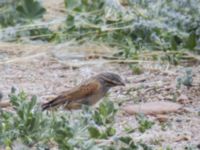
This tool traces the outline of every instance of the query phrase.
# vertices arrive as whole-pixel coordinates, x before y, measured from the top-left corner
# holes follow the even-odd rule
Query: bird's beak
[[[113,82],[112,80],[112,84],[114,84],[116,86],[125,86],[125,85],[124,81]]]

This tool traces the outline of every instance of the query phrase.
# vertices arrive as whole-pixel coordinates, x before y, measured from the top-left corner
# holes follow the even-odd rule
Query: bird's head
[[[125,86],[125,84],[122,78],[117,74],[109,72],[106,72],[102,73],[98,75],[97,74],[97,79],[98,79],[102,82],[109,87],[120,86]]]

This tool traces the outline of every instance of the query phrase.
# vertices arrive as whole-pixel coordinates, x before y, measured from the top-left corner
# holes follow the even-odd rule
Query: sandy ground
[[[148,117],[155,122],[155,126],[144,133],[136,131],[129,134],[137,141],[142,141],[148,144],[155,146],[156,148],[169,146],[175,149],[185,149],[183,148],[190,145],[195,147],[199,144],[200,134],[200,119],[198,114],[200,110],[200,81],[199,77],[200,69],[199,65],[191,67],[193,71],[193,78],[195,85],[189,89],[183,85],[179,90],[176,90],[176,78],[184,75],[184,70],[182,66],[175,67],[166,65],[162,65],[157,62],[152,64],[142,63],[138,64],[143,68],[143,73],[139,75],[133,74],[128,64],[108,63],[110,60],[91,58],[92,54],[91,49],[95,50],[95,55],[101,55],[105,53],[109,53],[109,47],[106,52],[102,51],[102,46],[75,46],[68,43],[57,45],[26,45],[6,43],[1,43],[0,50],[1,59],[0,60],[0,90],[3,92],[4,96],[3,100],[6,100],[12,86],[16,87],[19,90],[24,90],[30,95],[37,95],[39,100],[43,102],[53,97],[63,91],[69,89],[89,77],[100,72],[106,71],[110,71],[118,73],[123,77],[126,82],[126,87],[117,87],[110,91],[110,99],[117,103],[122,100],[122,106],[128,104],[140,104],[151,101],[174,101],[174,95],[178,97],[183,94],[187,97],[188,101],[183,104],[183,108],[187,108],[188,112],[176,113],[167,114],[167,122],[161,123],[152,116]],[[126,127],[136,128],[138,125],[135,116],[122,113],[119,111],[116,120],[116,126],[118,134],[123,134],[125,126]]]

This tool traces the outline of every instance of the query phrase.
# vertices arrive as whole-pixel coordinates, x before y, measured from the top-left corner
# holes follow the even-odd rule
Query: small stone
[[[173,101],[171,100],[173,100],[173,96],[169,95],[164,98],[167,100]]]
[[[200,149],[200,144],[199,145],[198,143],[197,148]]]
[[[168,116],[166,115],[158,114],[160,115],[156,115],[156,119],[160,122],[163,123],[161,122],[166,122],[168,120]]]
[[[191,139],[192,138],[188,135],[181,135],[177,137],[175,141],[177,142],[184,141],[190,141]]]
[[[189,99],[186,95],[182,94],[177,98],[177,102],[181,104],[187,104],[191,103],[191,99],[190,101]]]
[[[3,100],[5,101],[1,101],[0,104],[0,108],[10,107],[11,105],[10,101],[8,100]]]
[[[0,90],[0,100],[2,100],[3,96],[3,94]]]
[[[177,122],[179,123],[183,121],[180,119],[176,119],[176,123]]]
[[[149,102],[137,104],[131,105],[127,105],[122,108],[124,111],[131,115],[142,113],[148,115],[152,115],[163,114],[167,113],[178,112],[182,107],[181,105],[173,102],[165,101],[157,101],[153,102]]]

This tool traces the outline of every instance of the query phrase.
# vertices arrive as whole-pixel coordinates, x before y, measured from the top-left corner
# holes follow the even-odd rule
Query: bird
[[[69,110],[76,109],[81,109],[82,105],[88,105],[90,106],[95,104],[106,95],[106,94],[112,87],[121,86],[125,86],[125,84],[123,80],[118,74],[110,72],[105,72],[101,73],[91,77],[79,85],[74,87],[75,88],[70,89],[67,91],[61,93],[60,95],[46,103],[42,104],[42,111],[47,110],[52,108],[56,108],[61,106],[65,109]]]

